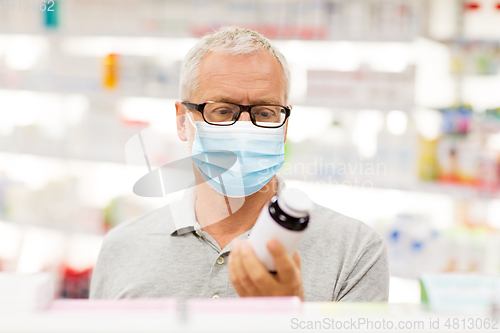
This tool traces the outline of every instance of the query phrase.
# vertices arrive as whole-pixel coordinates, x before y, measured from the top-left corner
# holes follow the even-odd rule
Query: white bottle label
[[[276,271],[275,263],[272,256],[267,248],[267,242],[272,238],[277,239],[283,246],[288,254],[292,256],[296,249],[306,229],[299,231],[290,230],[280,225],[273,219],[269,213],[269,208],[266,204],[258,218],[254,226],[248,239],[256,255],[264,266],[270,271]]]

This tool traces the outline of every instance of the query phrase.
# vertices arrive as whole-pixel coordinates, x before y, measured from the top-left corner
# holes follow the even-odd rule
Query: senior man
[[[276,265],[276,274],[269,273],[255,256],[247,240],[262,208],[285,184],[276,173],[283,164],[287,125],[291,114],[291,105],[287,105],[290,91],[290,76],[285,58],[266,38],[256,32],[235,27],[223,27],[214,33],[203,37],[189,52],[183,62],[180,81],[180,101],[175,102],[178,138],[187,143],[193,159],[193,170],[197,185],[185,191],[182,200],[121,224],[107,234],[93,274],[90,298],[176,297],[297,296],[306,301],[387,301],[389,276],[385,244],[380,235],[361,222],[315,204],[303,239],[293,256],[289,256],[277,239],[266,243]],[[228,150],[237,156],[236,164],[219,177],[208,177],[206,162],[194,157]]]

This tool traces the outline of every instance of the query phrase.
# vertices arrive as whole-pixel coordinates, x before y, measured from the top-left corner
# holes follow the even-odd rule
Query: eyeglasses
[[[198,111],[201,113],[205,122],[212,125],[223,126],[229,126],[234,124],[239,118],[242,112],[249,112],[251,121],[255,126],[269,128],[277,128],[282,126],[290,115],[291,109],[288,107],[280,105],[269,104],[249,105],[242,105],[226,102],[220,102],[208,101],[201,104],[196,104],[188,102],[182,102],[188,109]]]

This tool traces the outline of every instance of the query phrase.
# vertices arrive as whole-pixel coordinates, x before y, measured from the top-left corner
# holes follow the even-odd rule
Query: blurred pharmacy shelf
[[[236,24],[259,31],[273,39],[381,40],[408,40],[420,33],[424,25],[426,3],[418,0],[393,1],[386,3],[372,0],[363,2],[341,1],[258,1],[160,1],[112,0],[96,3],[79,0],[58,0],[55,5],[57,16],[37,8],[19,6],[19,12],[11,6],[0,12],[0,30],[28,33],[54,30],[72,34],[78,33],[110,35],[118,34],[135,35],[169,35],[198,37],[219,26]]]
[[[55,14],[15,1],[0,12],[0,197],[0,268],[14,271],[61,270],[64,282],[60,296],[85,295],[91,268],[105,230],[180,197],[142,198],[132,194],[133,183],[149,171],[138,136],[140,132],[152,169],[190,155],[176,136],[174,103],[177,99],[181,60],[202,35],[222,25],[236,25],[260,31],[277,45],[290,64],[292,116],[289,121],[286,162],[281,172],[291,186],[302,188],[318,203],[369,224],[387,239],[392,269],[391,300],[418,302],[418,271],[500,272],[498,231],[500,227],[500,112],[495,111],[500,105],[500,47],[500,12],[491,0],[476,1],[476,10],[463,1],[437,0],[379,0],[241,1],[109,0],[103,1],[55,0]],[[60,259],[71,243],[79,244],[75,257]],[[36,248],[52,248],[41,257]]]

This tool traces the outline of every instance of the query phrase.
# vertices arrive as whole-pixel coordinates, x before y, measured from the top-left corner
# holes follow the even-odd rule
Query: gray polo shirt
[[[212,237],[201,229],[195,218],[194,206],[196,193],[195,188],[187,189],[180,201],[160,208],[119,225],[107,233],[93,273],[89,298],[133,298],[174,297],[184,298],[199,297],[239,297],[230,281],[227,264],[231,243],[222,250]],[[363,223],[316,204],[311,213],[309,225],[297,250],[301,258],[304,294],[305,301],[388,301],[389,275],[387,253],[384,241],[380,235]],[[251,229],[236,238],[245,240],[251,232]],[[278,177],[278,193],[284,186],[284,181]]]

